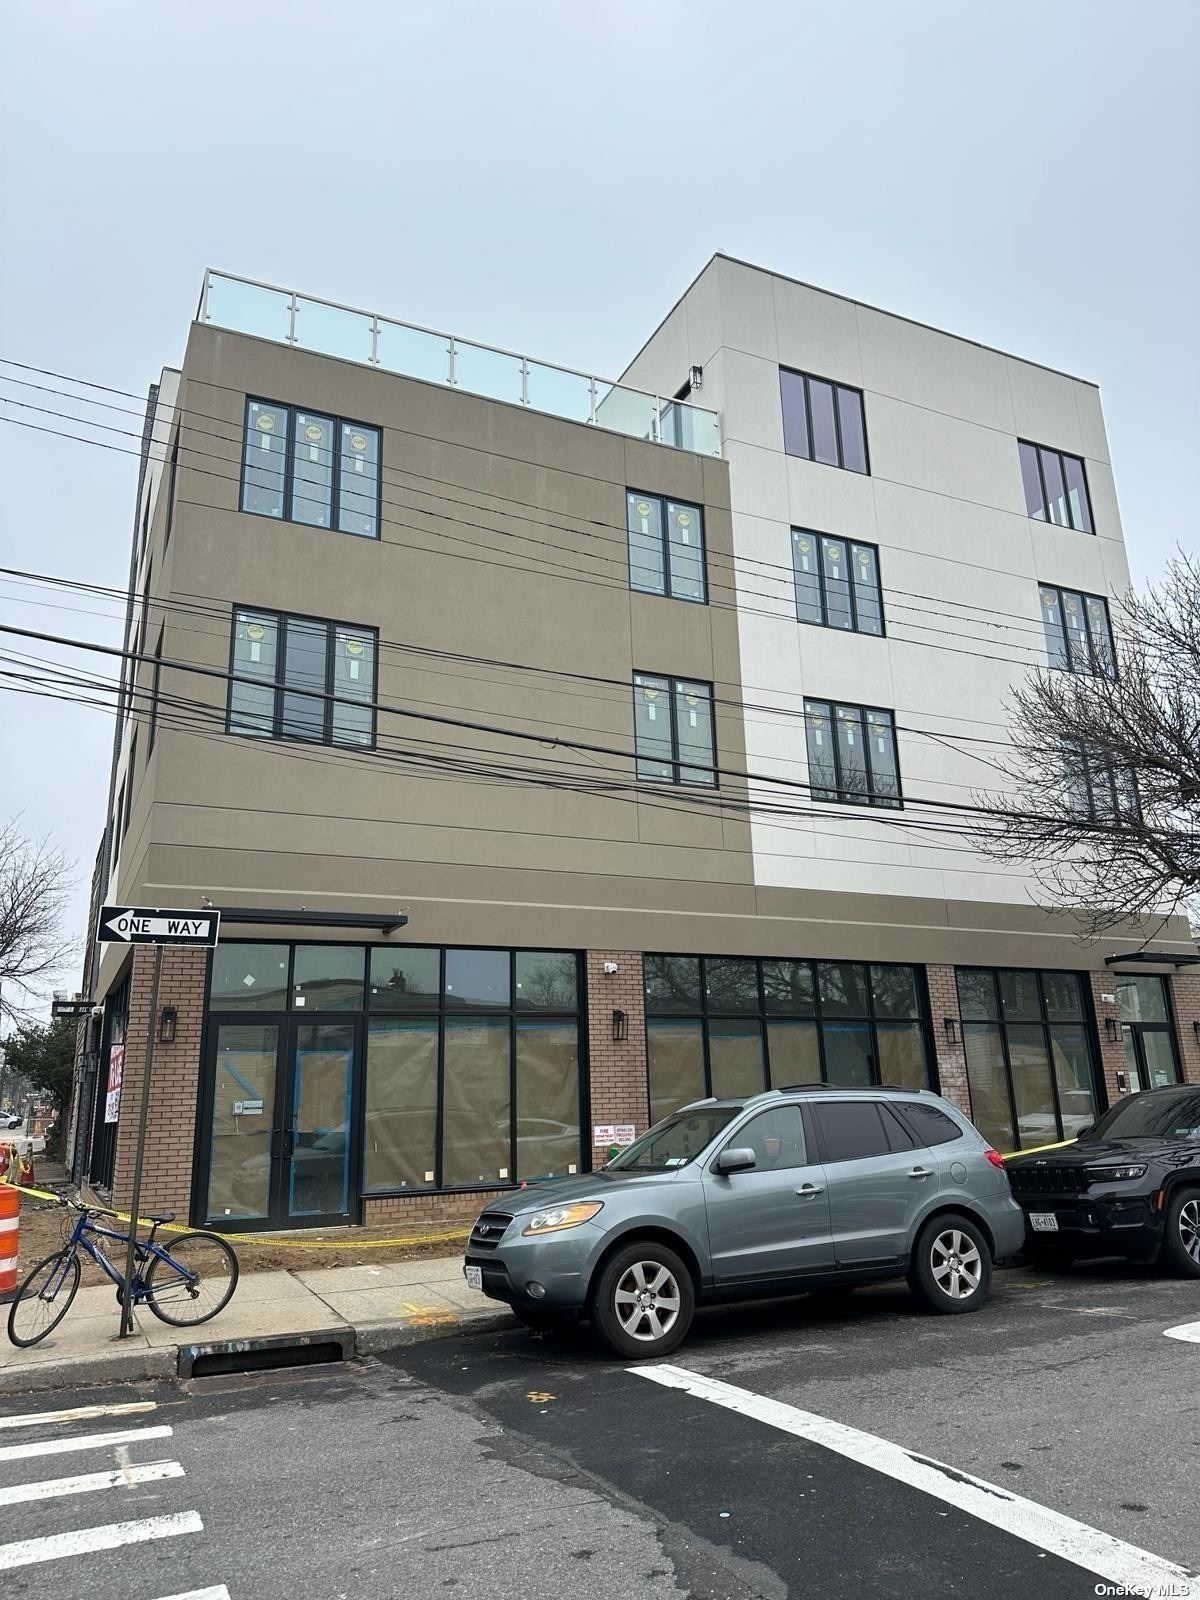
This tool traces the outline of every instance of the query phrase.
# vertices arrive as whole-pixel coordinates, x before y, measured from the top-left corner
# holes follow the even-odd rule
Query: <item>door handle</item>
[[[819,1194],[824,1191],[824,1186],[805,1183],[794,1191],[797,1196],[803,1198],[808,1198]]]
[[[910,1178],[917,1179],[923,1179],[932,1175],[930,1169],[919,1166],[915,1166],[908,1174]]]

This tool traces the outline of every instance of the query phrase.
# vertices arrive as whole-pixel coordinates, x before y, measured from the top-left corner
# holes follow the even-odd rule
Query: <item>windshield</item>
[[[1200,1092],[1167,1095],[1160,1098],[1139,1094],[1113,1107],[1096,1125],[1087,1141],[1144,1137],[1167,1139],[1196,1137],[1200,1132]]]
[[[646,1171],[666,1171],[686,1165],[698,1156],[741,1110],[740,1106],[727,1107],[707,1107],[683,1111],[662,1121],[611,1160],[605,1170]]]

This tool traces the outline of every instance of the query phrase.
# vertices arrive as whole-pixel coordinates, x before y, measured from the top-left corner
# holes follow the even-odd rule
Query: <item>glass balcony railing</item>
[[[677,448],[712,456],[720,455],[719,417],[716,412],[494,348],[254,281],[210,270],[206,272],[197,321],[426,381],[446,384],[475,394]]]

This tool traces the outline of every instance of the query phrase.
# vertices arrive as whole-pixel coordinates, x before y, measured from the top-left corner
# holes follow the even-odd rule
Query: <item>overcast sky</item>
[[[0,355],[139,392],[181,356],[207,264],[614,376],[715,248],[1101,382],[1134,578],[1151,578],[1178,542],[1195,546],[1191,494],[1198,429],[1197,163],[1200,6],[1192,0],[1011,0],[988,6],[928,0],[601,0],[598,5],[369,0],[348,4],[67,0],[57,5],[8,3],[0,15]],[[0,564],[118,585],[126,579],[136,461],[0,424]],[[0,692],[0,819],[20,811],[30,832],[48,832],[78,861],[78,926],[104,813],[112,722],[100,712]],[[32,605],[44,592],[0,583],[0,621],[115,641],[113,619]],[[0,380],[0,394],[60,405]]]

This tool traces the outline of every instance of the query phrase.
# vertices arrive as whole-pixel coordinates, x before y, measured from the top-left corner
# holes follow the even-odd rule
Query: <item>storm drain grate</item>
[[[353,1334],[347,1329],[345,1334],[338,1332],[300,1337],[231,1341],[200,1346],[182,1347],[179,1352],[178,1375],[183,1379],[347,1362],[354,1357]]]

